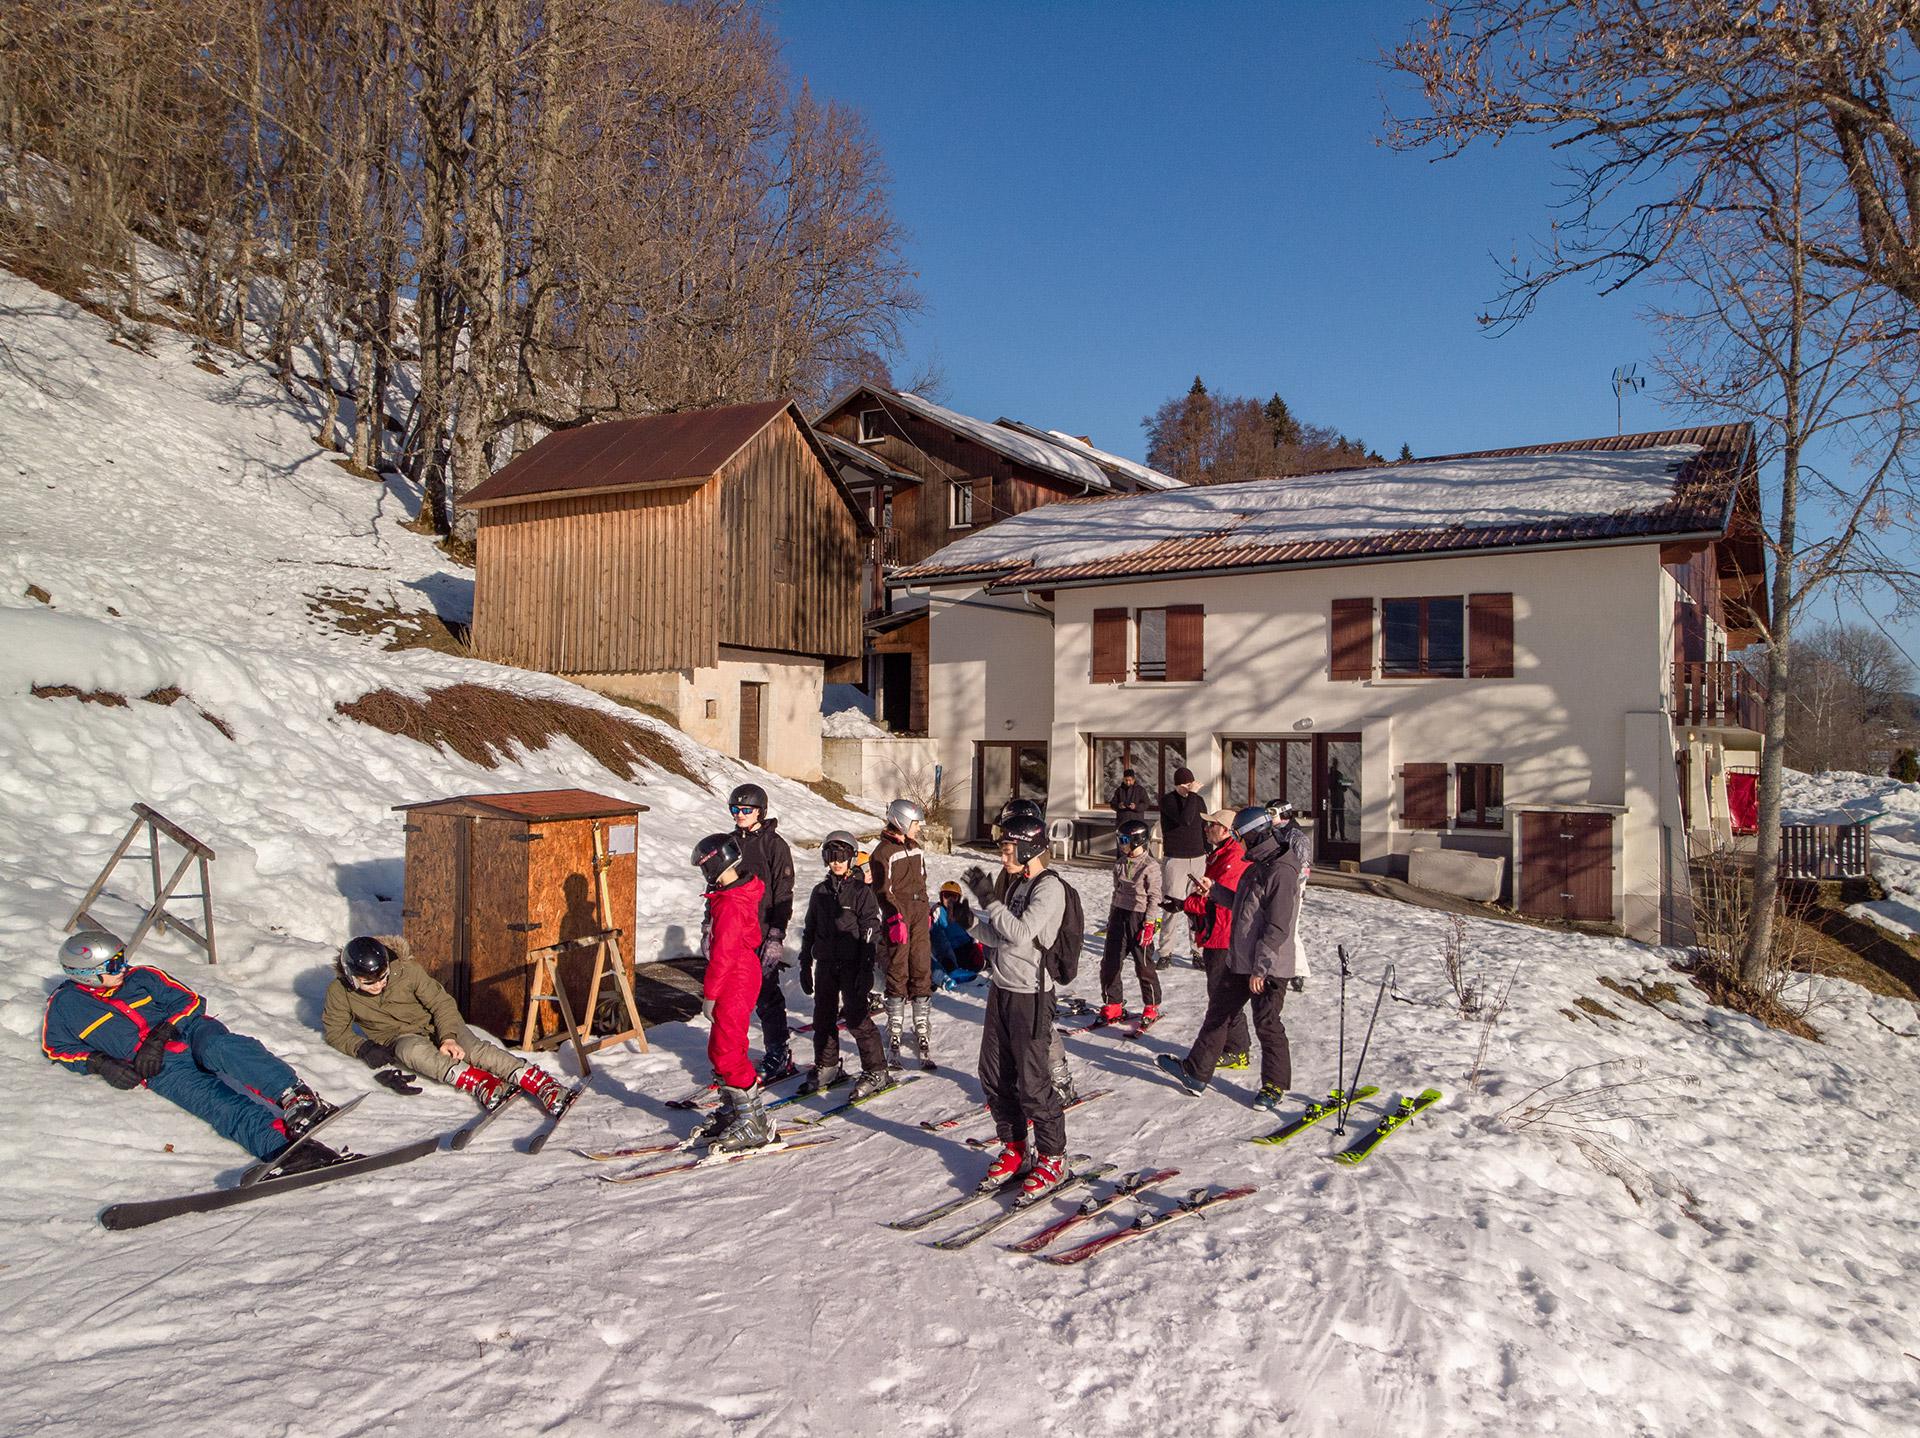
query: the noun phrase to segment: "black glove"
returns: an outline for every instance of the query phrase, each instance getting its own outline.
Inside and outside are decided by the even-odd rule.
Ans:
[[[151,1028],[136,1050],[131,1066],[141,1081],[148,1080],[158,1075],[165,1061],[168,1043],[175,1039],[176,1031],[172,1021],[164,1021]]]
[[[375,1081],[400,1094],[407,1095],[416,1095],[422,1092],[421,1087],[408,1081],[412,1077],[395,1066],[382,1069],[374,1075]]]
[[[1180,900],[1169,898],[1163,898],[1159,903],[1158,907],[1162,911],[1170,914],[1184,912],[1184,905]]]
[[[1287,981],[1287,985],[1290,990],[1297,993],[1304,992],[1304,977],[1296,975],[1291,977]]]
[[[799,981],[802,992],[806,995],[812,995],[814,991],[814,975],[812,962],[803,957],[800,964]]]
[[[377,1071],[398,1064],[394,1049],[389,1045],[375,1043],[370,1039],[364,1041],[359,1045],[356,1056],[370,1069]]]
[[[962,875],[962,880],[980,903],[984,905],[992,901],[992,886],[983,868],[975,865],[968,868]]]
[[[87,1055],[86,1064],[87,1071],[103,1077],[116,1089],[129,1090],[140,1087],[142,1080],[133,1065],[113,1058],[95,1050]]]

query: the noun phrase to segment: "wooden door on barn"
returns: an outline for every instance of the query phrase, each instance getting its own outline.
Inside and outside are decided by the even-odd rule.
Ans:
[[[1521,820],[1520,911],[1534,917],[1585,922],[1608,922],[1613,918],[1612,817],[1606,814],[1523,812]]]
[[[763,750],[764,718],[764,693],[767,686],[763,683],[745,682],[740,685],[740,711],[739,756],[745,762],[764,767]]]

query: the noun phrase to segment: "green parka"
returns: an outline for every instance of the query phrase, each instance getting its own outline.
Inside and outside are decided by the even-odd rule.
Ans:
[[[324,1037],[331,1047],[356,1058],[362,1039],[353,1032],[356,1023],[366,1039],[385,1046],[407,1034],[421,1035],[436,1043],[451,1035],[458,1036],[465,1023],[449,993],[418,964],[410,959],[396,958],[389,968],[389,982],[379,995],[363,993],[338,975],[325,996],[322,1020]]]

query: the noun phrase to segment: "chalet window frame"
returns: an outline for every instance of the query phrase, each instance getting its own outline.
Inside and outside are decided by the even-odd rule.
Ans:
[[[1174,789],[1172,775],[1177,769],[1188,766],[1187,735],[1122,735],[1100,734],[1086,736],[1088,791],[1097,806],[1107,791],[1103,780],[1102,745],[1118,744],[1121,748],[1116,776],[1127,767],[1133,767],[1142,784],[1150,788],[1156,799]],[[1139,745],[1141,752],[1154,752],[1154,760],[1150,765],[1134,749]],[[1171,748],[1173,763],[1168,761]]]
[[[875,444],[881,442],[887,437],[883,428],[887,410],[883,408],[871,408],[857,411],[857,439],[860,444]]]
[[[1452,788],[1454,803],[1453,828],[1462,830],[1505,831],[1507,810],[1504,795],[1504,765],[1500,763],[1476,762],[1454,762]],[[1490,812],[1497,813],[1498,818],[1488,818]]]
[[[1314,806],[1314,740],[1308,736],[1246,736],[1230,735],[1219,738],[1221,784],[1224,806],[1236,809],[1253,803],[1288,802],[1300,813],[1312,813]],[[1262,768],[1262,749],[1270,752],[1279,782],[1276,792],[1262,793],[1258,781]],[[1293,760],[1296,753],[1304,753],[1305,763],[1299,774],[1303,784],[1302,793],[1293,792],[1294,767]]]
[[[1168,655],[1168,610],[1166,606],[1136,608],[1132,611],[1130,629],[1132,653],[1132,676],[1136,682],[1159,683],[1167,682]],[[1156,658],[1149,658],[1147,644],[1148,616],[1158,616],[1158,654]]]
[[[1384,596],[1379,602],[1379,676],[1384,679],[1467,678],[1470,641],[1468,630],[1468,604],[1466,595],[1435,595],[1431,596]],[[1432,632],[1431,615],[1433,605],[1451,605],[1457,608],[1457,656],[1452,669],[1433,668],[1431,649]],[[1404,660],[1396,661],[1391,652],[1393,624],[1389,616],[1391,606],[1417,605],[1417,655],[1408,668]]]
[[[972,480],[953,480],[948,482],[949,520],[948,529],[969,529],[975,527],[974,513],[975,497]]]

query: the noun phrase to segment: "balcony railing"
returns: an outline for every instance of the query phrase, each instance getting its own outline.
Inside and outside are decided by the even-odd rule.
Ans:
[[[1674,667],[1672,715],[1675,726],[1735,728],[1764,733],[1765,687],[1742,667],[1729,661],[1677,663]]]
[[[1873,873],[1873,861],[1870,822],[1847,825],[1783,825],[1781,831],[1780,874],[1782,878],[1819,880],[1864,877]]]

